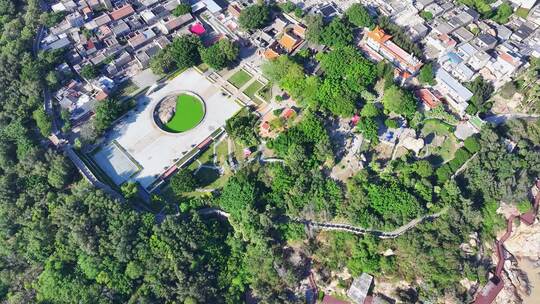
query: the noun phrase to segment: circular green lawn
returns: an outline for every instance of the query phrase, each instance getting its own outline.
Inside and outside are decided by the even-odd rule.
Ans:
[[[180,94],[177,98],[176,104],[176,108],[175,113],[171,120],[165,125],[166,130],[170,132],[175,132],[177,133],[186,131],[191,129],[198,125],[204,116],[204,107],[202,101],[198,98],[194,96],[187,94]]]

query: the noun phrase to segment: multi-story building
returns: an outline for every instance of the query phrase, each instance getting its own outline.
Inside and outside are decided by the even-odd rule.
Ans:
[[[366,45],[374,51],[394,64],[396,67],[413,75],[417,73],[423,64],[420,60],[413,55],[407,52],[391,41],[392,36],[388,35],[381,28],[377,27],[374,30],[367,33]]]

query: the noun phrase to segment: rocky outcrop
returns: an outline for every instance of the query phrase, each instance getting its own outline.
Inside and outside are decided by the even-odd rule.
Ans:
[[[175,113],[176,109],[176,98],[172,97],[169,97],[164,100],[163,100],[159,106],[158,111],[158,115],[159,119],[162,124],[167,124],[173,117]]]
[[[540,259],[540,223],[537,222],[533,225],[529,226],[522,224],[516,227],[515,231],[509,239],[505,243],[506,249],[514,255],[520,258],[528,258],[534,260]]]

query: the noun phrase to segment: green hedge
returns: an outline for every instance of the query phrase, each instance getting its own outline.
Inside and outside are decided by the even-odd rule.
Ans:
[[[479,142],[477,138],[475,137],[468,137],[464,142],[464,147],[470,152],[474,154],[475,153],[479,151],[481,147]]]

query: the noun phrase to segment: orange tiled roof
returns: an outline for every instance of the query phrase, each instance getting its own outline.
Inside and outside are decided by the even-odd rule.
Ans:
[[[301,37],[305,37],[306,29],[306,27],[302,24],[295,24],[293,28],[293,32],[297,35]]]
[[[135,12],[131,4],[127,4],[113,11],[110,15],[113,20],[118,20],[128,16],[134,13]]]
[[[431,108],[435,108],[440,102],[440,100],[433,94],[427,89],[420,89],[415,92],[415,95],[424,103],[429,107]]]
[[[279,57],[280,54],[271,48],[267,48],[264,52],[263,54],[266,59],[273,59]]]
[[[367,33],[368,37],[378,42],[383,43],[386,41],[391,39],[393,37],[391,36],[386,34],[382,29],[377,26],[376,26],[374,30]]]
[[[283,46],[286,50],[290,52],[294,50],[298,45],[300,41],[301,40],[294,37],[287,33],[284,33],[284,34],[280,40],[279,39],[279,44]]]

